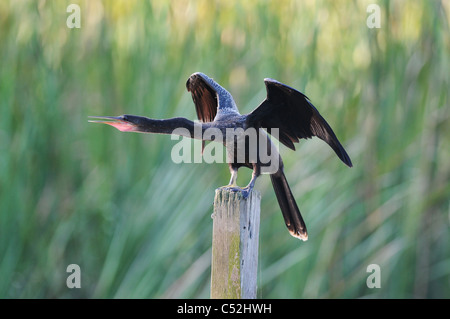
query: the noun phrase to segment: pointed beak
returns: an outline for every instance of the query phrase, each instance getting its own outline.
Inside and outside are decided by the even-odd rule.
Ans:
[[[120,131],[125,132],[132,132],[137,130],[137,128],[135,124],[126,120],[123,116],[114,117],[112,116],[104,116],[100,117],[96,116],[88,116],[93,120],[88,120],[88,122],[95,123],[100,123],[107,124],[114,127]]]

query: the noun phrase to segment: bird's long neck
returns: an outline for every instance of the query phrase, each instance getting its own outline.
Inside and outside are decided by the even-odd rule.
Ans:
[[[217,91],[218,99],[218,112],[227,112],[227,111],[239,114],[238,109],[234,100],[231,94],[227,91],[221,87],[219,86],[222,90]]]
[[[201,74],[202,78],[214,89],[217,95],[218,107],[218,111],[221,112],[221,111],[226,112],[231,111],[231,112],[239,114],[237,106],[232,96],[226,89],[221,86],[211,78],[206,75],[202,73]]]
[[[207,123],[197,123],[192,121],[185,118],[179,117],[167,119],[152,119],[144,117],[139,117],[139,124],[136,130],[138,132],[146,133],[169,134],[184,136],[197,139],[202,139],[205,131],[210,125]]]

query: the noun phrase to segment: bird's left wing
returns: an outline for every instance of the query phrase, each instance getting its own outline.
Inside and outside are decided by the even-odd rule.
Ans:
[[[210,87],[200,75],[195,74],[188,79],[186,83],[186,87],[189,92],[191,92],[192,98],[195,105],[197,115],[198,119],[202,122],[213,122],[217,113],[217,109],[218,103],[216,91]]]
[[[197,116],[200,122],[213,122],[215,117],[217,113],[218,103],[218,99],[216,91],[209,86],[205,81],[204,77],[199,73],[194,74],[187,80],[186,85],[187,90],[191,93],[193,101],[195,105]],[[202,141],[202,154],[205,147],[205,141]]]
[[[299,142],[299,139],[307,139],[316,136],[328,143],[342,161],[351,168],[352,164],[350,158],[329,125],[305,95],[298,91],[284,84],[272,79],[264,79],[267,92],[267,98],[253,111],[247,116],[247,125],[255,127],[267,129],[270,134],[274,128],[278,129],[278,140],[291,149],[295,150],[294,143]]]

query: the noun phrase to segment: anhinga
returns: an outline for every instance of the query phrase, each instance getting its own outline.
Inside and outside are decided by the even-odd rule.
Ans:
[[[231,179],[228,187],[235,191],[241,191],[246,198],[254,186],[256,178],[262,173],[269,174],[287,227],[292,236],[304,240],[308,238],[306,227],[283,171],[283,163],[277,150],[268,136],[263,129],[273,136],[290,149],[295,150],[294,143],[316,136],[328,143],[342,161],[351,168],[351,160],[331,128],[305,95],[291,87],[269,78],[264,79],[267,93],[266,99],[254,110],[249,114],[241,115],[231,94],[212,79],[203,73],[198,72],[191,75],[187,81],[186,86],[192,96],[200,124],[184,118],[176,118],[157,120],[139,116],[129,115],[124,115],[116,117],[93,117],[100,120],[91,121],[109,124],[122,131],[182,135],[203,140],[215,140],[224,144],[226,148],[227,158],[231,174]],[[242,165],[253,170],[251,181],[245,188],[240,188],[236,185],[237,171]],[[260,159],[259,151],[262,146],[266,147],[272,161],[264,162]],[[248,136],[244,133],[252,129],[257,132],[257,140],[250,144]],[[204,134],[211,129],[216,129],[215,134]],[[250,156],[251,152],[256,150],[257,156]],[[238,158],[240,152],[244,152],[244,157]],[[234,136],[230,137],[230,131]]]

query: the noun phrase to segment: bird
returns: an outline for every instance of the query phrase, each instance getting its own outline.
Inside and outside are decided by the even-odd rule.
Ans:
[[[174,134],[202,140],[202,152],[206,141],[213,141],[221,143],[225,146],[228,164],[231,176],[229,184],[224,187],[232,191],[241,192],[243,197],[247,198],[253,189],[257,178],[262,174],[269,174],[287,229],[292,236],[304,241],[308,239],[307,228],[285,175],[283,162],[272,138],[295,151],[295,143],[299,143],[301,139],[316,137],[326,142],[334,151],[340,160],[349,167],[353,166],[352,161],[330,126],[311,102],[309,98],[298,90],[271,78],[265,78],[266,98],[250,113],[241,115],[231,94],[210,77],[200,72],[194,72],[186,81],[186,90],[190,92],[194,103],[198,121],[194,121],[181,117],[165,119],[154,119],[133,115],[109,116],[91,116],[90,122],[108,124],[123,132]],[[247,186],[241,188],[236,184],[238,171],[242,167],[252,168],[252,177]]]

